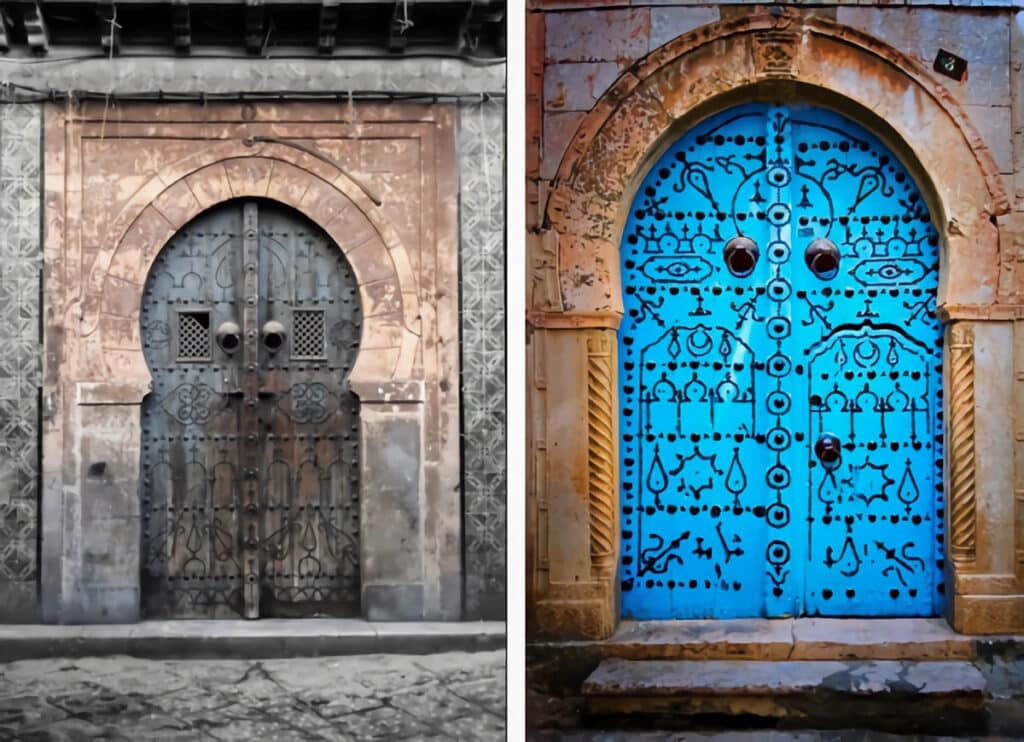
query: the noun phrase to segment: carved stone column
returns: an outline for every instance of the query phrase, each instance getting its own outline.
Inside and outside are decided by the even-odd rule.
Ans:
[[[1014,412],[1020,354],[1022,322],[1007,321],[1016,313],[1009,308],[991,307],[983,311],[960,307],[952,309],[953,321],[948,325],[945,363],[946,425],[947,562],[946,567],[947,618],[956,630],[967,633],[999,633],[1024,629],[1024,587],[1019,577],[1019,515],[1022,490],[1014,484],[1021,480],[1020,463],[1015,464],[1014,439],[1024,439]]]
[[[949,553],[951,561],[958,569],[969,570],[974,567],[976,552],[976,530],[975,419],[974,329],[969,323],[957,322],[948,327],[949,404],[948,424],[949,500]]]
[[[528,539],[529,622],[532,635],[565,638],[603,638],[611,634],[618,619],[617,566],[618,557],[616,359],[616,339],[614,329],[532,329],[528,342],[530,449],[528,479]]]

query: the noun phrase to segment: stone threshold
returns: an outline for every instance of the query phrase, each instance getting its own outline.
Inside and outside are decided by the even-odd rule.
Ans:
[[[623,621],[613,636],[606,640],[553,642],[535,641],[530,643],[529,651],[543,657],[551,651],[635,660],[727,660],[736,659],[759,660],[936,660],[972,659],[997,653],[1011,647],[1024,647],[1024,636],[974,636],[956,633],[942,618],[796,618],[787,619],[680,620],[676,621]]]
[[[788,661],[720,660],[716,661],[666,660],[635,661],[613,658],[604,660],[582,686],[591,720],[628,715],[635,723],[642,719],[667,726],[707,717],[772,719],[807,728],[847,727],[869,719],[872,728],[950,734],[985,730],[985,679],[979,670],[966,661]]]
[[[463,622],[374,622],[358,619],[323,619],[200,620],[149,620],[131,624],[82,625],[0,625],[0,662],[32,659],[122,655],[155,659],[220,658],[251,659],[372,654],[430,654],[455,651],[470,652],[500,649],[505,647],[505,623],[497,621]]]

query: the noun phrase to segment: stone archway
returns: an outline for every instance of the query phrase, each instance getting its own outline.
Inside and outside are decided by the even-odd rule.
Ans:
[[[150,384],[139,331],[139,310],[150,265],[170,238],[200,213],[219,203],[245,197],[276,201],[304,215],[342,249],[355,277],[364,318],[358,354],[350,376],[351,389],[360,399],[362,615],[371,619],[457,618],[460,612],[459,577],[458,437],[450,432],[458,417],[458,371],[447,342],[455,297],[436,293],[428,287],[446,280],[438,265],[456,265],[454,201],[444,189],[454,181],[445,171],[455,159],[429,156],[416,164],[425,177],[404,180],[403,191],[381,194],[369,175],[357,174],[359,160],[346,167],[331,152],[357,150],[363,136],[396,143],[392,149],[400,158],[410,139],[428,153],[451,146],[451,121],[447,111],[415,107],[421,119],[366,113],[371,123],[351,124],[335,106],[133,106],[129,123],[108,124],[102,110],[87,105],[80,113],[49,109],[47,135],[67,143],[51,156],[65,168],[64,178],[48,178],[46,397],[43,528],[51,533],[42,553],[44,618],[52,622],[137,621],[139,604],[139,408]],[[81,196],[83,173],[75,160],[84,148],[104,148],[108,139],[134,156],[87,159],[93,179],[112,183],[110,193],[87,202]],[[422,222],[395,226],[396,199]],[[184,131],[192,138],[184,148],[173,140]],[[394,166],[409,170],[408,158]]]
[[[1010,406],[1014,384],[1016,321],[1021,315],[1021,282],[1009,253],[1008,200],[991,157],[964,113],[918,63],[875,39],[832,22],[786,11],[709,25],[674,40],[639,61],[610,87],[582,122],[564,155],[545,208],[545,230],[531,239],[532,290],[529,299],[531,389],[531,488],[528,515],[528,602],[532,631],[539,635],[605,637],[617,626],[617,566],[619,551],[615,334],[622,311],[618,246],[632,194],[650,165],[688,125],[741,101],[781,95],[838,109],[868,128],[900,156],[922,187],[940,233],[942,256],[939,310],[946,322],[947,493],[949,619],[958,630],[998,632],[1024,627],[1024,566],[1014,545],[1024,543],[1024,531],[1017,530],[1013,434],[1004,416],[986,414]],[[985,369],[976,373],[977,359],[984,359]]]

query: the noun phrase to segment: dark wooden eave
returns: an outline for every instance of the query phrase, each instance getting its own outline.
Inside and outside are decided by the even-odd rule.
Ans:
[[[10,56],[89,54],[123,56],[157,54],[283,56],[355,56],[450,55],[487,59],[502,58],[505,53],[505,0],[202,0],[60,0],[53,2],[0,2],[0,51]]]

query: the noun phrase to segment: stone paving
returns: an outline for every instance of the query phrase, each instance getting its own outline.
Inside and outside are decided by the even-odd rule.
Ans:
[[[0,664],[0,741],[33,742],[103,740],[127,742],[194,740],[200,741],[409,740],[503,740],[505,736],[505,651],[424,655],[380,655],[262,660],[146,660],[127,657],[33,660]]]
[[[626,732],[580,731],[567,733],[553,732],[541,732],[531,736],[531,742],[725,742],[982,742],[1012,742],[1020,737],[953,737],[918,735],[900,735],[866,730],[800,731],[757,730],[731,731],[703,730],[683,733],[675,732]]]

